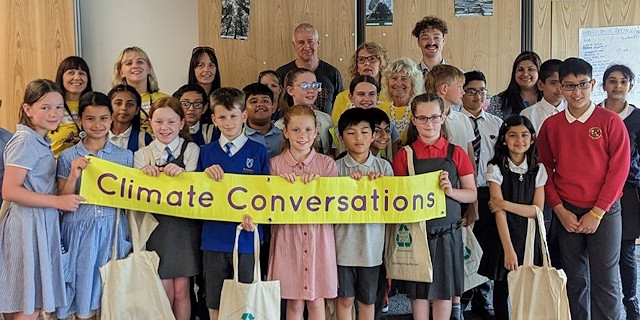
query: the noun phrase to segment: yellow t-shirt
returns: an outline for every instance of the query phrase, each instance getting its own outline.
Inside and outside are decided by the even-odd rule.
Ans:
[[[333,122],[336,127],[340,117],[347,109],[351,108],[351,102],[349,98],[349,89],[346,89],[338,94],[335,100],[333,107],[331,116]],[[383,99],[379,95],[378,106],[379,107],[388,101]]]
[[[48,135],[51,140],[51,147],[55,157],[57,158],[62,151],[76,144],[80,140],[78,128],[80,126],[78,117],[79,101],[65,101],[71,112],[71,115],[65,110],[63,118],[57,129],[49,132]]]
[[[142,103],[141,108],[141,130],[146,130],[149,134],[153,134],[148,120],[149,111],[153,102],[157,101],[160,98],[169,96],[169,95],[158,91],[151,94],[147,93],[142,93],[141,96]]]

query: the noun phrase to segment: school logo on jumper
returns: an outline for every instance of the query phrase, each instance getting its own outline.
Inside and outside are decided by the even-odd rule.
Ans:
[[[255,159],[253,158],[246,158],[245,162],[245,166],[242,171],[243,174],[254,174],[255,170],[251,168],[254,166]]]
[[[589,137],[594,140],[596,140],[602,137],[602,129],[598,127],[593,127],[589,129]]]
[[[254,163],[254,159],[252,158],[246,158],[246,160],[245,164],[247,168],[252,168]]]
[[[401,247],[410,247],[412,243],[412,236],[407,225],[405,224],[400,224],[398,231],[396,235],[395,240],[398,246]]]

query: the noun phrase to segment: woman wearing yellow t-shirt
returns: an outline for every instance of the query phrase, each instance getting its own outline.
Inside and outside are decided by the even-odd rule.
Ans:
[[[65,103],[65,111],[62,121],[56,130],[49,132],[48,135],[51,140],[51,146],[56,159],[60,152],[74,145],[79,141],[81,129],[77,118],[78,110],[78,104],[81,95],[92,90],[90,73],[87,63],[81,57],[71,56],[64,59],[60,64],[57,71],[55,83],[61,88],[64,95]]]
[[[148,121],[148,113],[153,102],[160,98],[168,95],[159,91],[157,79],[148,55],[140,48],[136,46],[125,48],[118,57],[114,65],[114,73],[112,81],[112,88],[119,84],[126,84],[135,88],[142,98],[141,113],[141,128],[151,133],[150,127]]]
[[[359,45],[353,56],[349,67],[349,71],[352,79],[359,75],[366,75],[374,77],[380,86],[383,71],[389,63],[389,58],[386,49],[374,42],[366,42]],[[353,107],[350,101],[349,92],[348,88],[337,95],[333,107],[331,116],[334,124],[337,125],[339,119],[343,112],[348,109]],[[387,100],[381,99],[377,103],[383,103]]]

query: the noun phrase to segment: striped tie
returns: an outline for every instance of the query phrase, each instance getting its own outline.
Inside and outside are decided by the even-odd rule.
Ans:
[[[231,147],[232,149],[233,143],[231,142],[227,142],[225,145],[225,150],[226,154],[230,157],[232,156]]]
[[[479,163],[479,159],[481,146],[481,138],[478,127],[478,119],[480,118],[476,118],[471,116],[472,117],[469,117],[472,121],[474,125],[473,131],[475,137],[472,143],[474,155],[474,158],[476,166],[477,167]]]
[[[165,146],[165,151],[166,151],[168,155],[167,156],[167,163],[170,163],[175,160],[175,158],[171,151],[171,149],[167,146],[166,148]]]

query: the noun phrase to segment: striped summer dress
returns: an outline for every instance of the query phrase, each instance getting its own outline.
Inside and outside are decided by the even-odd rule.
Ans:
[[[334,229],[331,224],[310,224],[308,225],[273,225],[270,251],[268,280],[280,280],[282,298],[296,300],[314,300],[318,298],[336,298],[338,282]],[[305,173],[315,173],[321,176],[337,176],[337,168],[334,160],[327,156],[319,154],[312,150],[308,157],[302,162],[298,163],[293,157],[288,150],[270,160],[270,174],[275,175],[293,172],[297,175]]]

